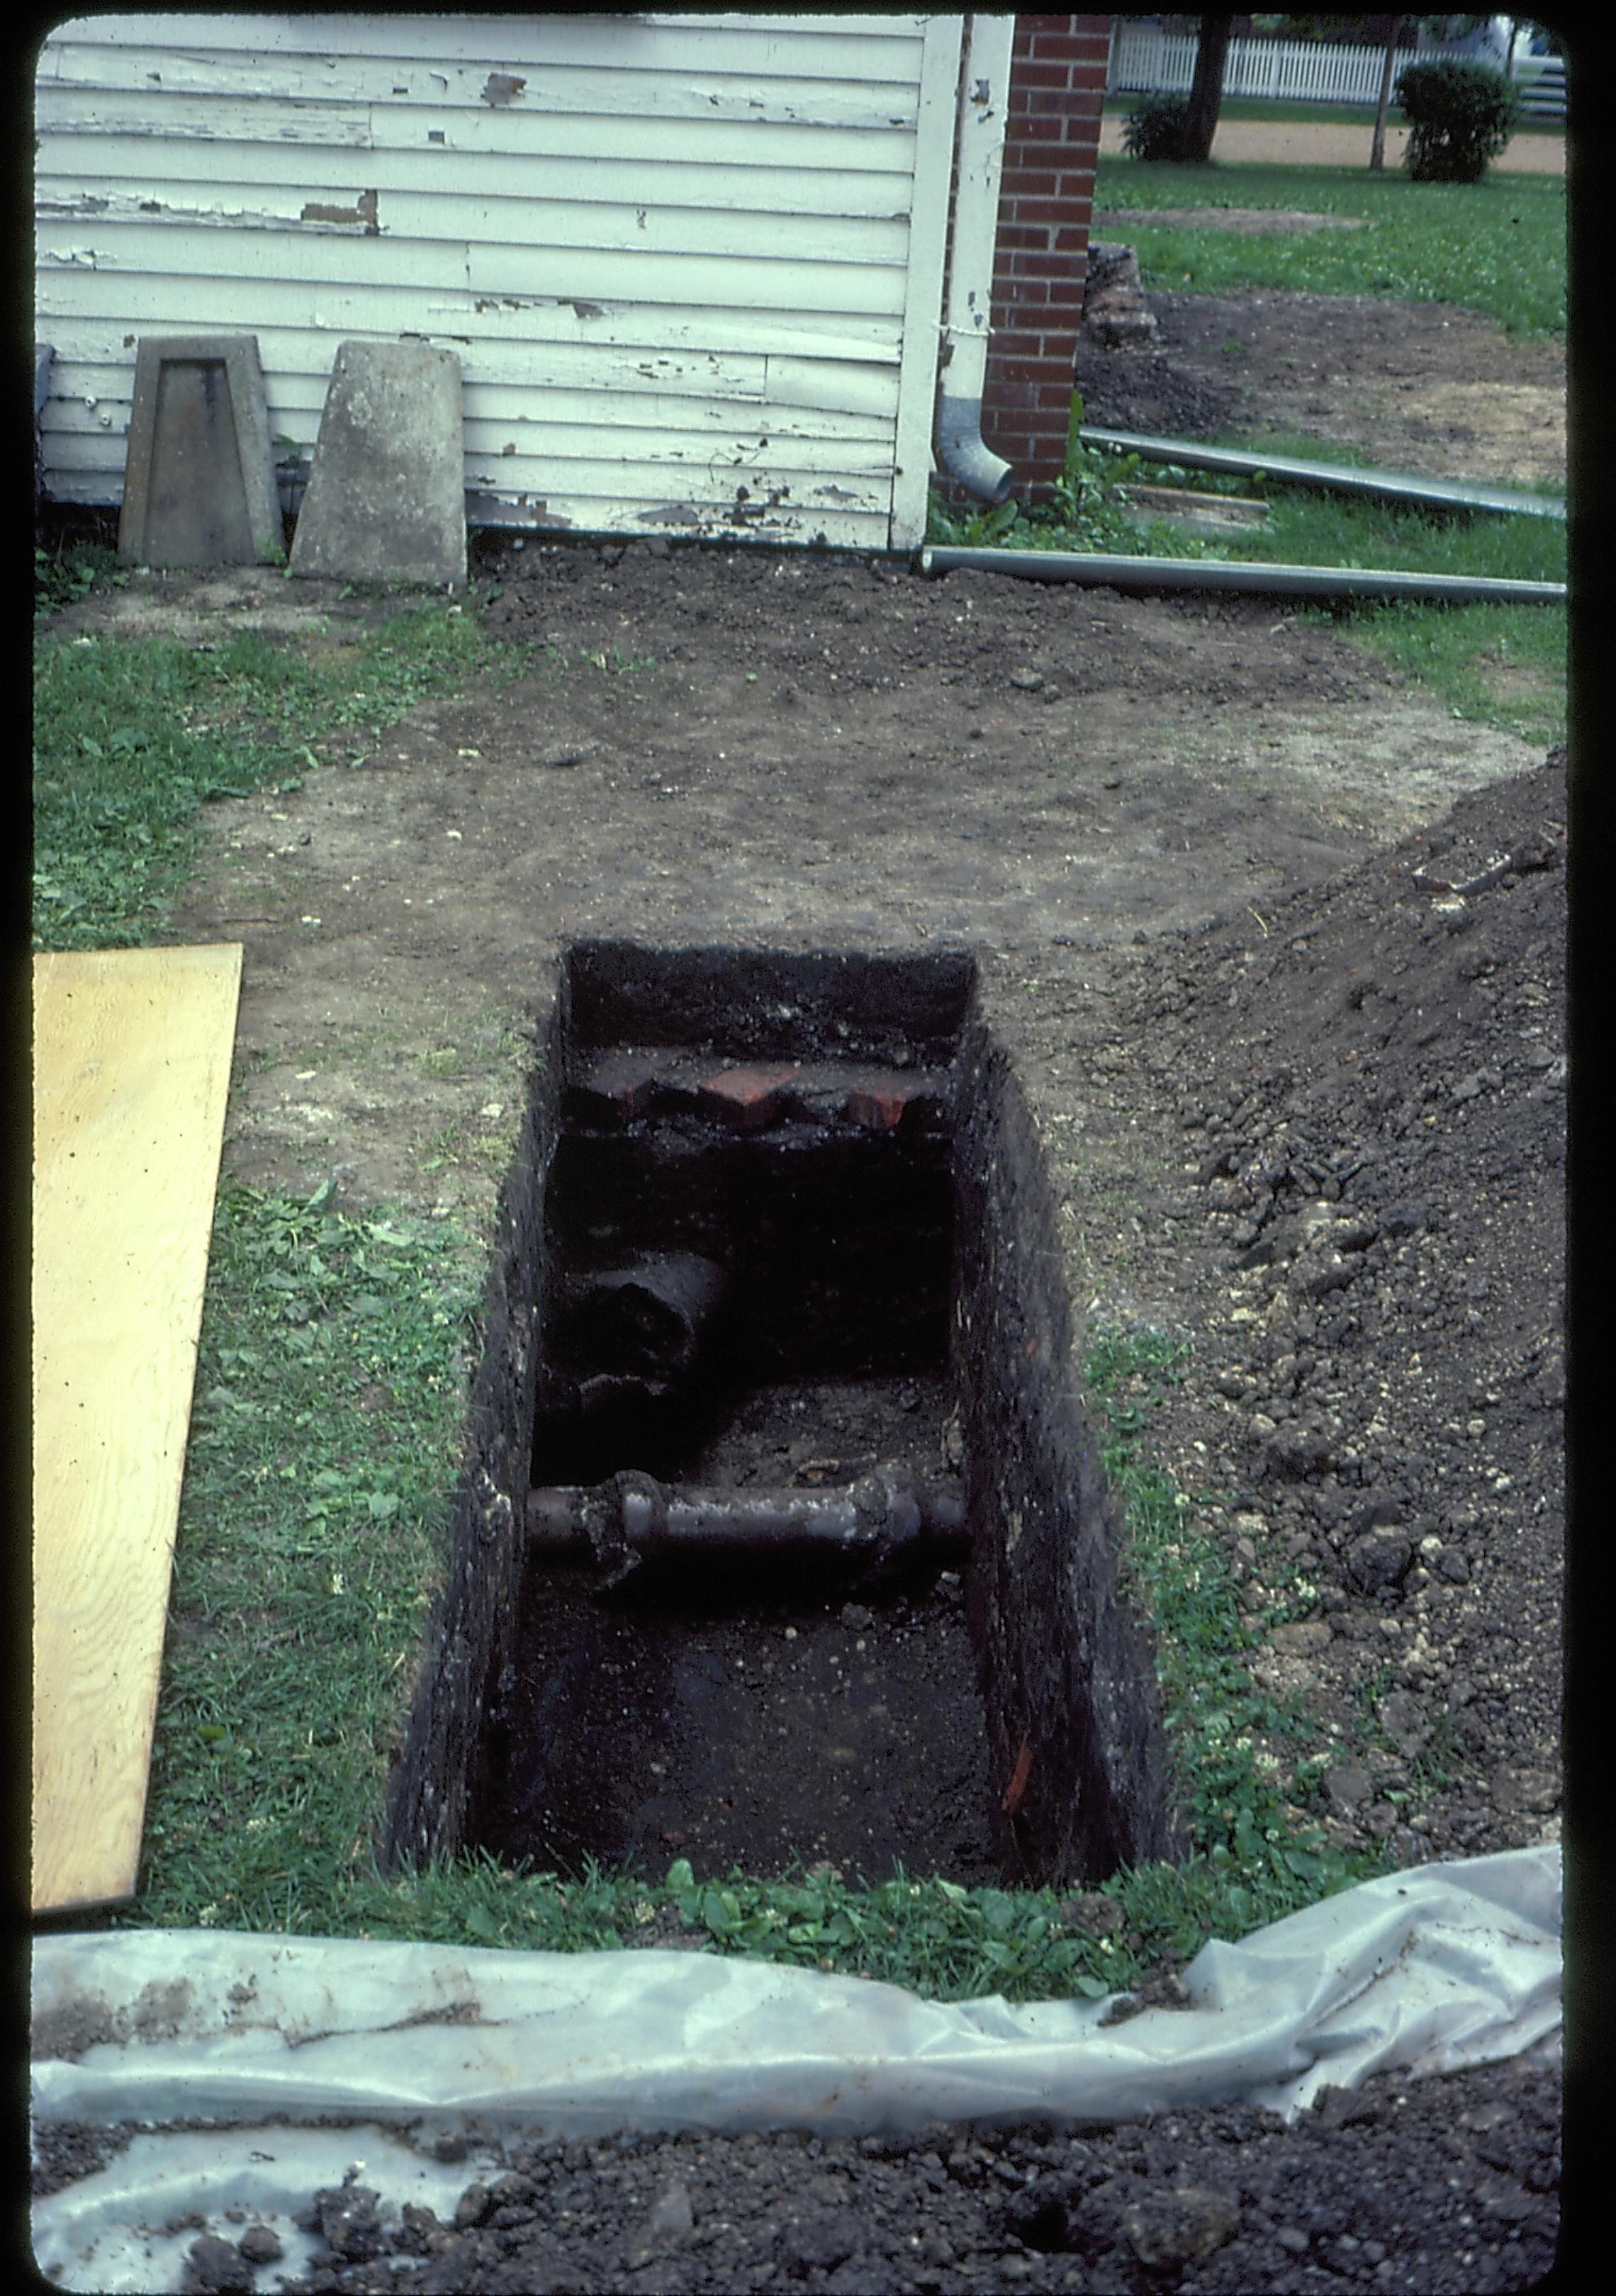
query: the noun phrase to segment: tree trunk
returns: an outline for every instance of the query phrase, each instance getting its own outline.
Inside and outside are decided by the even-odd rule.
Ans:
[[[1402,16],[1394,16],[1391,22],[1380,87],[1369,166],[1372,170],[1383,169],[1386,128],[1399,40],[1405,20]]]
[[[1202,15],[1200,19],[1196,62],[1185,127],[1182,157],[1186,163],[1202,164],[1209,161],[1221,105],[1223,80],[1233,24],[1232,15]]]

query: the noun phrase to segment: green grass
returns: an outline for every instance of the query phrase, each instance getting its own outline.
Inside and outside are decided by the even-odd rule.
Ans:
[[[474,1245],[452,1222],[341,1214],[324,1188],[304,1204],[226,1183],[217,1206],[164,1658],[137,1912],[140,1923],[341,1931],[346,1886],[370,1866],[370,1835],[408,1674],[443,1562],[450,1490],[457,1462],[481,1267]]]
[[[1327,621],[1392,663],[1408,683],[1433,695],[1457,716],[1547,744],[1563,739],[1566,716],[1567,611],[1563,604],[1433,606],[1353,602],[1336,608],[1304,610],[1304,619]],[[1269,504],[1269,526],[1200,553],[1226,560],[1382,569],[1548,582],[1566,580],[1566,528],[1558,521],[1526,515],[1423,511],[1278,482],[1255,488],[1244,479],[1220,484],[1264,494]],[[1275,453],[1335,462],[1363,461],[1338,446],[1294,436],[1267,441]],[[1196,554],[1195,545],[1158,525],[1151,545],[1160,554]],[[1215,484],[1200,472],[1173,470],[1169,482],[1191,488]],[[1166,477],[1166,466],[1148,466],[1150,478]]]
[[[1128,229],[1145,288],[1211,293],[1253,286],[1342,295],[1382,296],[1448,302],[1477,310],[1517,336],[1564,335],[1566,321],[1566,202],[1563,177],[1490,175],[1475,186],[1410,183],[1398,172],[1249,163],[1170,166],[1105,156],[1098,164],[1095,206],[1137,212]],[[1149,225],[1151,208],[1215,206],[1287,209],[1366,218],[1369,227],[1258,235]]]
[[[310,767],[363,764],[381,730],[424,697],[455,693],[475,677],[513,675],[525,663],[521,650],[487,639],[472,611],[435,600],[403,607],[382,626],[334,648],[244,631],[208,653],[168,637],[47,637],[37,646],[34,673],[34,946],[64,949],[137,945],[161,932],[203,840],[202,807],[267,786],[294,789]],[[40,571],[45,606],[64,603],[108,575],[94,554],[64,554]]]
[[[1566,580],[1566,529],[1560,521],[1528,515],[1420,510],[1262,479],[1228,478],[1073,444],[1052,503],[1029,514],[1013,501],[991,510],[955,516],[935,500],[928,526],[929,541],[1034,550],[1065,550],[1233,562],[1379,569],[1553,582]],[[1459,718],[1549,744],[1565,738],[1568,620],[1564,603],[1431,605],[1350,601],[1336,606],[1300,608],[1298,619],[1329,624],[1390,662],[1409,685],[1429,693]],[[1213,494],[1258,495],[1270,505],[1268,524],[1233,538],[1207,542],[1161,519],[1143,529],[1127,520],[1110,490],[1135,478]],[[1337,444],[1291,435],[1223,443],[1317,461],[1362,464],[1366,457]]]

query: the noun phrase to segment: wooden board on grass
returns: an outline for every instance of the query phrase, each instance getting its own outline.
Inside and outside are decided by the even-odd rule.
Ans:
[[[235,1023],[242,951],[233,945],[40,955],[34,960],[33,1565],[33,1908],[42,1912],[127,1899],[135,1892],[173,1552]]]

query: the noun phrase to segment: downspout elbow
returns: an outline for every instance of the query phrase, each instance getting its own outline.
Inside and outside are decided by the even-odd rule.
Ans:
[[[940,399],[937,436],[939,456],[947,473],[973,496],[991,504],[1002,504],[1010,495],[1013,482],[1013,467],[987,447],[981,434],[982,406],[980,398],[952,398],[946,395]]]

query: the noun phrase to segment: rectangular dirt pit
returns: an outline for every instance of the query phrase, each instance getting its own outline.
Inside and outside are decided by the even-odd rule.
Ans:
[[[701,1874],[777,1874],[824,1861],[874,1882],[898,1866],[964,1882],[1085,1881],[1176,1847],[1148,1644],[1116,1593],[1117,1529],[1080,1418],[1069,1308],[1037,1143],[1015,1081],[985,1019],[971,957],[646,949],[592,942],[565,956],[521,1151],[507,1190],[508,1232],[480,1397],[485,1458],[472,1464],[453,1569],[390,1806],[393,1859],[478,1846],[505,1860],[575,1872],[585,1859],[656,1875],[682,1855]]]

